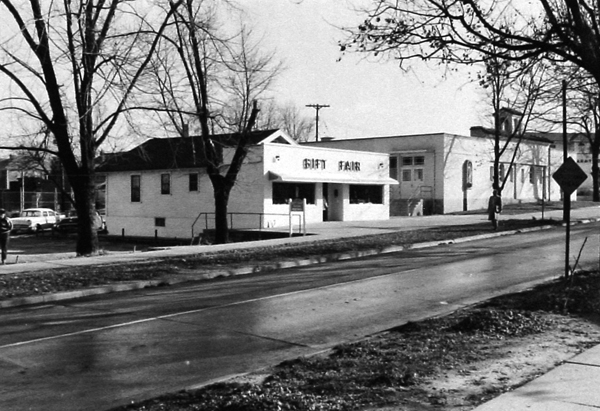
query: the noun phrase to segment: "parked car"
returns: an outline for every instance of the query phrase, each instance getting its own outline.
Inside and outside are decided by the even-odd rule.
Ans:
[[[59,215],[54,210],[46,208],[30,208],[22,211],[19,217],[12,218],[13,226],[13,232],[36,232],[52,228],[59,222]]]
[[[78,222],[78,218],[77,214],[75,210],[70,210],[65,213],[65,217],[60,219],[60,221],[53,227],[57,231],[63,233],[77,232]],[[107,228],[105,220],[97,211],[94,221],[94,225],[98,231],[98,232],[105,233],[107,232]]]

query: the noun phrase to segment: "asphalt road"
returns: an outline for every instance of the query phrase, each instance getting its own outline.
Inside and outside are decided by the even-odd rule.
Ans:
[[[349,261],[285,270],[280,272],[209,281],[192,285],[151,289],[51,304],[3,310],[0,319],[0,410],[100,410],[260,368],[300,355],[312,353],[414,320],[445,313],[495,295],[524,288],[537,281],[562,275],[564,267],[564,230],[552,230],[467,243],[409,251]],[[578,254],[585,237],[589,238],[581,256],[582,265],[597,267],[599,258],[598,223],[573,227],[571,249],[573,257]]]

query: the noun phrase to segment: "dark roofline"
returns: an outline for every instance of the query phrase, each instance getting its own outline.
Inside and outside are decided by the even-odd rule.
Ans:
[[[193,137],[153,138],[126,152],[105,154],[98,159],[103,163],[98,165],[97,172],[138,171],[201,168],[206,166],[201,157],[198,153],[202,146],[201,136]],[[222,148],[234,148],[241,133],[228,133],[211,136],[211,140],[218,146]],[[251,132],[249,136],[249,146],[255,146],[278,130],[261,130]]]
[[[543,142],[553,144],[556,142],[549,138],[543,133],[527,132],[522,136],[523,140],[539,142]],[[480,130],[487,135],[483,136],[470,136],[477,138],[494,138],[495,134],[495,130],[491,128],[487,128],[482,126],[473,126],[470,128],[471,132],[474,130]],[[511,137],[505,133],[501,132],[500,137],[506,139]],[[514,138],[518,138],[515,135]]]
[[[416,137],[439,136],[459,136],[461,135],[451,133],[441,132],[436,133],[429,133],[417,134],[401,135],[381,136],[377,136],[354,138],[339,138],[341,139],[334,138],[325,142],[336,142],[359,141],[381,139],[405,138]],[[299,143],[302,145],[317,145],[321,143],[321,141],[317,142],[313,141]],[[463,137],[469,137],[468,135]]]

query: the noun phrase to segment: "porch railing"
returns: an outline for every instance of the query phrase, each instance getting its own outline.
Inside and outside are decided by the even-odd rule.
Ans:
[[[192,243],[194,240],[200,233],[209,228],[209,222],[211,222],[214,227],[215,216],[215,212],[200,212],[192,224],[191,229],[191,239]],[[258,231],[262,231],[265,219],[272,216],[290,216],[286,213],[261,213],[239,212],[232,212],[227,214],[229,222],[229,229],[235,229],[234,222],[234,217],[239,216],[258,216],[258,224],[256,228],[251,227],[243,227],[249,229],[258,229]],[[204,223],[204,229],[197,229],[197,224],[203,221]]]

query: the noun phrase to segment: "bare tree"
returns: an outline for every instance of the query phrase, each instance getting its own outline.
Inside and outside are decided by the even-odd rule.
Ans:
[[[128,100],[152,56],[159,37],[154,33],[161,33],[181,2],[171,2],[164,15],[160,16],[160,28],[150,28],[150,22],[156,19],[156,10],[149,10],[143,16],[140,4],[122,0],[90,0],[55,2],[0,0],[4,10],[0,46],[0,74],[11,84],[0,92],[0,109],[16,120],[11,121],[28,128],[37,144],[9,146],[15,148],[52,154],[60,159],[74,193],[74,203],[79,217],[77,254],[86,255],[98,253],[98,238],[93,223],[95,212],[95,161],[97,150],[119,126],[119,121],[128,110]]]
[[[290,137],[299,142],[308,142],[314,131],[315,123],[313,118],[302,115],[300,108],[292,103],[288,103],[284,105],[278,105],[272,102],[266,107],[261,108],[261,116],[259,117],[257,127],[263,129],[281,129],[287,133]]]
[[[272,54],[264,54],[252,39],[251,32],[244,27],[230,35],[222,28],[226,26],[219,18],[221,12],[214,1],[184,0],[184,4],[175,16],[175,24],[163,33],[163,39],[153,62],[155,80],[149,94],[155,96],[151,108],[157,112],[164,123],[170,122],[173,128],[182,134],[187,125],[199,131],[201,144],[195,152],[201,165],[205,167],[213,187],[215,206],[215,241],[220,244],[228,241],[229,230],[227,217],[229,196],[249,150],[249,137],[256,123],[259,110],[257,102],[269,89],[281,67]],[[214,133],[218,132],[236,133],[236,141],[233,147],[224,147]],[[227,165],[223,152],[229,148],[234,151]]]
[[[376,0],[372,7],[365,11],[366,18],[358,28],[350,30],[350,37],[340,44],[342,51],[354,51],[387,56],[398,60],[401,65],[415,59],[447,63],[470,64],[479,61],[484,61],[491,56],[506,60],[526,60],[533,57],[556,61],[567,61],[588,72],[600,85],[600,29],[600,9],[597,2],[592,0],[540,0],[516,2],[512,0]]]
[[[513,169],[520,145],[531,122],[535,120],[539,114],[536,110],[541,96],[544,92],[543,84],[546,78],[546,66],[540,60],[532,60],[516,61],[504,60],[491,56],[484,63],[485,70],[477,76],[479,83],[487,92],[487,97],[491,107],[494,121],[493,128],[494,137],[493,142],[493,189],[502,192]],[[501,167],[501,163],[508,164],[508,168]],[[506,161],[507,154],[511,157]]]
[[[566,91],[567,98],[569,102],[567,109],[567,120],[571,127],[582,131],[575,136],[584,136],[588,146],[591,159],[592,193],[594,202],[600,201],[600,172],[598,161],[600,154],[600,88],[593,78],[582,70],[571,65],[567,67],[561,67],[560,75],[555,78],[569,78],[568,87]],[[554,89],[559,89],[563,87],[562,82],[554,81]]]

